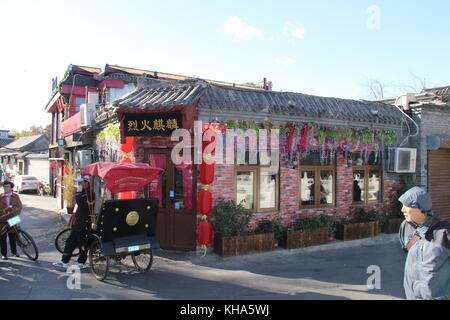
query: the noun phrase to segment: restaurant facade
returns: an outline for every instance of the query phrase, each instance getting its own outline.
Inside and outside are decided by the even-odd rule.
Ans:
[[[214,181],[208,186],[215,206],[220,200],[232,200],[242,204],[253,212],[253,226],[263,219],[278,219],[287,226],[304,216],[322,214],[334,215],[338,220],[350,216],[359,208],[383,210],[390,208],[405,180],[401,174],[387,172],[387,148],[397,146],[405,137],[404,114],[395,106],[380,103],[314,96],[297,93],[272,91],[242,87],[193,79],[177,81],[148,79],[126,95],[108,103],[96,119],[95,124],[87,129],[95,138],[93,144],[98,161],[130,162],[143,162],[165,170],[160,179],[131,197],[156,197],[159,201],[157,233],[162,248],[170,250],[195,250],[198,220],[197,194],[205,187],[199,180],[199,164],[195,162],[174,162],[172,156],[181,139],[172,137],[176,129],[184,129],[187,134],[183,139],[190,147],[183,149],[183,156],[188,155],[194,160],[205,128],[213,127],[217,135],[217,145],[223,154],[216,150]],[[267,151],[275,161],[269,164],[264,162],[260,151]],[[236,156],[233,162],[224,160],[227,154]],[[253,146],[250,137],[257,137]],[[243,144],[239,142],[238,136],[243,136]]]

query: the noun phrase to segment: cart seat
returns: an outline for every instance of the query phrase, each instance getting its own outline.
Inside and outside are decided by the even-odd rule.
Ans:
[[[125,254],[138,251],[153,248],[151,249],[156,249],[160,246],[158,241],[155,237],[151,237],[146,235],[134,235],[136,236],[131,236],[114,238],[112,241],[104,242],[102,244],[102,253],[107,256],[117,254]]]

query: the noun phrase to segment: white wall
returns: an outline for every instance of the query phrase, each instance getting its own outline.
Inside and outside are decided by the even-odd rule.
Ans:
[[[28,159],[29,163],[28,168],[28,175],[34,176],[40,180],[48,183],[49,181],[49,160],[47,159]]]

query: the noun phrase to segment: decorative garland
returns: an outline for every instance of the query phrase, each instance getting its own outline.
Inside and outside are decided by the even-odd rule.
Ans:
[[[280,150],[282,158],[293,166],[296,163],[298,154],[304,155],[311,152],[319,152],[321,156],[321,161],[326,162],[327,159],[333,160],[337,151],[343,151],[345,158],[349,157],[350,152],[362,152],[365,159],[367,159],[370,152],[375,152],[375,158],[382,157],[384,147],[389,146],[393,146],[396,140],[396,135],[394,131],[390,130],[373,130],[365,128],[360,129],[339,127],[322,126],[312,123],[298,123],[290,122],[282,124],[280,123],[276,124],[272,121],[260,122],[259,123],[249,120],[231,120],[221,127],[223,131],[227,128],[235,128],[244,130],[253,129],[259,134],[259,129],[280,129]]]
[[[96,137],[96,143],[98,154],[99,159],[102,161],[106,161],[119,162],[123,155],[122,154],[120,139],[120,126],[118,123],[116,124],[109,123],[106,128],[99,132]]]

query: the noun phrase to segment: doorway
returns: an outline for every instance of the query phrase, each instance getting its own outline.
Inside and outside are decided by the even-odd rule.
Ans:
[[[160,168],[164,170],[159,179],[152,182],[145,189],[145,197],[158,199],[159,207],[157,219],[156,235],[160,243],[162,249],[184,251],[192,251],[196,249],[196,184],[197,179],[196,167],[192,165],[175,165],[171,160],[171,149],[145,149],[144,156],[144,162],[149,164],[153,167]]]

